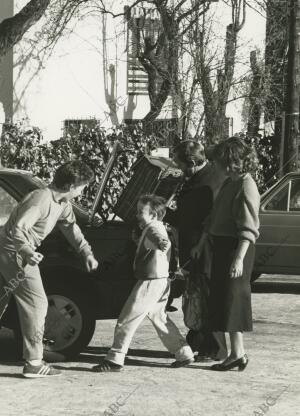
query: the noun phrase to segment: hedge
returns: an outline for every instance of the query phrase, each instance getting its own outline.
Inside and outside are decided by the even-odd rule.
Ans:
[[[29,170],[35,175],[44,180],[47,184],[51,182],[56,168],[63,163],[75,159],[80,159],[87,163],[94,171],[96,179],[94,183],[87,187],[78,202],[86,209],[90,209],[92,205],[98,185],[100,181],[109,158],[114,143],[118,140],[123,148],[113,169],[104,194],[101,215],[107,218],[121,191],[131,177],[131,166],[140,154],[147,153],[156,147],[156,139],[152,136],[145,136],[139,127],[130,127],[122,126],[118,128],[106,130],[100,127],[90,128],[82,126],[79,131],[55,141],[43,143],[41,131],[37,128],[25,128],[21,122],[16,124],[5,125],[0,149],[2,166],[9,168]]]

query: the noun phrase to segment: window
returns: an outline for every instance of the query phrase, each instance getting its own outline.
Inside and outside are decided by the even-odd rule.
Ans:
[[[17,204],[17,201],[5,190],[1,187],[0,188],[0,226],[4,225],[9,217],[13,209]]]
[[[278,191],[267,204],[265,208],[266,210],[281,211],[288,211],[288,202],[289,192],[290,182],[288,182],[285,186]]]
[[[290,211],[300,211],[300,181],[299,179],[295,179],[291,181],[290,203],[289,205]]]
[[[267,204],[265,207],[266,210],[279,211],[300,211],[300,179],[293,179],[285,184],[283,188],[278,191]]]

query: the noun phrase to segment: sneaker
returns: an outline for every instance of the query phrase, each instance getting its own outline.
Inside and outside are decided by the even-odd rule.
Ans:
[[[61,371],[55,369],[51,366],[46,364],[47,363],[42,362],[42,364],[36,366],[32,365],[29,363],[25,363],[25,365],[23,369],[23,376],[26,378],[38,378],[52,376],[57,376],[61,375]]]

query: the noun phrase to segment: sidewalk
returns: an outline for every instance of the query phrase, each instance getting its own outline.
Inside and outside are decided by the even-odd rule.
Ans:
[[[7,416],[61,416],[96,416],[107,415],[130,416],[199,416],[256,416],[266,414],[271,416],[300,415],[299,403],[300,391],[299,333],[300,327],[300,296],[291,294],[258,294],[253,294],[254,326],[254,333],[245,335],[245,343],[250,360],[249,365],[244,372],[231,371],[224,373],[211,372],[208,364],[195,363],[188,368],[172,369],[168,366],[173,359],[163,348],[150,322],[145,321],[137,333],[132,346],[125,370],[121,373],[97,374],[90,372],[91,367],[105,354],[111,343],[115,321],[103,321],[97,323],[97,330],[88,350],[81,355],[78,362],[56,363],[65,371],[61,377],[54,379],[25,380],[20,377],[21,366],[0,362],[0,416]],[[180,311],[170,314],[185,332]]]

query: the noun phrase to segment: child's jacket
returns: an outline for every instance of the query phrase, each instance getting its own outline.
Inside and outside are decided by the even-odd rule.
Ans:
[[[160,221],[153,221],[144,229],[140,238],[138,245],[134,262],[134,269],[135,277],[140,280],[156,279],[161,278],[167,278],[169,274],[169,265],[171,249],[171,244],[164,224]]]

